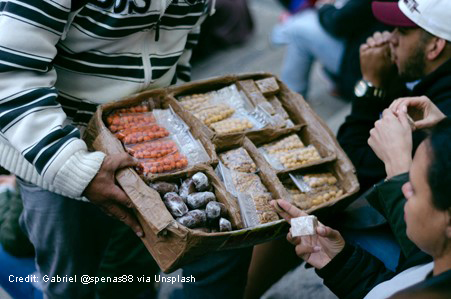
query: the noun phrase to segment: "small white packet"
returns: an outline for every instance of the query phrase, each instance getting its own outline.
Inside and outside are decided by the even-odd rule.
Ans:
[[[318,221],[316,216],[310,215],[306,216],[303,216],[291,219],[291,233],[293,237],[307,236],[311,236],[316,235],[316,229],[318,225]]]

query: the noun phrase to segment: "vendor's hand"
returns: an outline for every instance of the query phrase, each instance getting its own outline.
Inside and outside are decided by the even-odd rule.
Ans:
[[[99,171],[82,194],[90,200],[90,201],[98,206],[108,215],[116,218],[122,221],[131,228],[139,237],[143,237],[143,230],[136,217],[131,209],[133,206],[131,201],[115,180],[115,174],[117,170],[127,167],[132,167],[137,165],[137,161],[127,154],[123,153],[124,154],[107,155],[104,160]]]
[[[287,236],[287,240],[292,244],[295,245],[296,254],[305,261],[317,269],[321,269],[326,265],[344,248],[345,242],[339,232],[319,223],[317,230],[317,235],[313,236],[295,237],[294,239],[291,235],[291,229]],[[282,211],[279,210],[278,214],[290,223],[292,218],[303,216],[307,216],[307,214],[284,200],[271,201],[272,206],[278,205]]]
[[[388,88],[389,83],[398,77],[396,67],[392,61],[389,41],[391,36],[391,32],[385,31],[383,32],[377,32],[372,36],[367,39],[366,43],[360,46],[360,62],[363,79],[364,79],[372,83],[376,88]]]
[[[390,105],[389,109],[396,115],[407,112],[414,122],[414,130],[416,129],[431,128],[447,116],[439,110],[439,109],[429,98],[425,96],[419,97],[411,97],[401,98],[396,100]]]
[[[399,112],[398,117],[389,109],[385,109],[381,119],[375,122],[375,126],[370,132],[370,138],[368,139],[368,143],[378,157],[384,162],[387,175],[387,178],[409,171],[412,161],[412,137],[411,126],[408,121],[406,112]]]

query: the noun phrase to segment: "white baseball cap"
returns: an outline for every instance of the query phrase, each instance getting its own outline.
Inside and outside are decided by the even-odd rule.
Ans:
[[[394,2],[382,2],[376,1],[372,3],[372,8],[374,16],[380,21],[385,24],[397,27],[420,27],[433,35],[451,42],[451,0],[399,0],[398,3]]]

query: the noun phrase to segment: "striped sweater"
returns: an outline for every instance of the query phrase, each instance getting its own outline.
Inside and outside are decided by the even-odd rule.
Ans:
[[[98,104],[115,101],[141,90],[167,86],[180,80],[187,81],[190,77],[189,58],[198,38],[201,22],[212,9],[206,0],[89,0],[79,8],[71,5],[71,0],[0,0],[0,165],[25,180],[57,193],[74,198],[80,198],[83,191],[98,171],[105,156],[102,152],[88,152],[86,145],[80,137]]]

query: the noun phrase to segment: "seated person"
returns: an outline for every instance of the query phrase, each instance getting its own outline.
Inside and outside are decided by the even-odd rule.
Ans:
[[[418,0],[416,10],[411,10],[403,0],[397,3],[389,2],[373,2],[373,12],[380,21],[397,28],[391,33],[386,32],[374,34],[360,49],[361,68],[364,80],[359,82],[356,89],[358,97],[353,100],[351,113],[339,130],[337,137],[340,144],[354,164],[362,191],[367,190],[386,176],[384,165],[368,145],[369,131],[380,117],[382,111],[390,106],[394,99],[401,97],[426,95],[447,115],[451,115],[451,27],[444,21],[451,19],[451,2],[433,0],[429,1]],[[425,136],[420,132],[413,132],[413,149],[416,149]],[[411,91],[406,88],[405,82],[418,81]],[[424,20],[436,20],[442,26],[435,26]]]
[[[371,12],[371,0],[350,0],[343,4],[346,1],[325,0],[316,2],[316,8],[307,8],[292,16],[274,27],[272,35],[272,42],[277,45],[286,44],[287,46],[283,64],[281,78],[290,88],[306,97],[308,92],[310,72],[313,62],[317,59],[324,68],[327,74],[331,76],[339,92],[346,97],[351,97],[355,83],[361,78],[359,59],[359,47],[373,32],[387,28],[375,20]],[[356,22],[360,26],[355,26]]]
[[[297,255],[316,268],[317,274],[323,278],[325,283],[339,298],[387,298],[402,290],[417,292],[431,288],[438,289],[449,288],[451,281],[451,199],[449,195],[451,191],[451,166],[450,162],[451,144],[451,120],[447,118],[438,123],[432,130],[430,134],[419,146],[410,168],[409,181],[402,186],[402,191],[406,201],[404,208],[404,217],[398,214],[398,219],[406,219],[403,223],[392,223],[394,229],[398,235],[405,233],[408,239],[424,253],[418,251],[408,256],[399,266],[396,272],[387,270],[381,262],[366,252],[356,247],[346,244],[339,232],[321,224],[316,228],[317,240],[313,242],[311,237],[291,237],[291,231],[287,236],[288,241],[296,246],[295,251]],[[283,210],[280,214],[289,222],[292,218],[307,215],[284,200],[276,201]],[[406,227],[405,232],[398,231],[402,224]],[[393,194],[384,194],[385,198],[390,198]],[[433,258],[433,262],[428,262],[428,255]],[[399,117],[399,121],[405,121],[404,116]],[[400,111],[394,107],[394,111]]]

